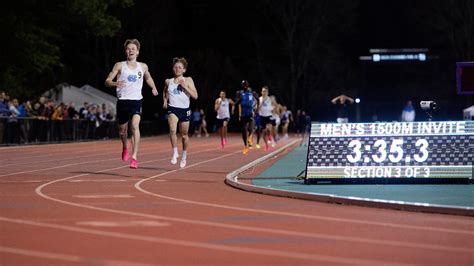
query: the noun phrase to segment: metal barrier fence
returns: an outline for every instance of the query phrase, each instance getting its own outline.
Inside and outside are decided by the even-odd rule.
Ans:
[[[43,143],[53,143],[103,139],[118,138],[117,121],[91,121],[80,119],[49,120],[32,118],[0,117],[0,146],[28,144]],[[142,136],[151,136],[165,133],[169,130],[166,122],[155,120],[157,121],[141,121],[140,126],[140,131]]]

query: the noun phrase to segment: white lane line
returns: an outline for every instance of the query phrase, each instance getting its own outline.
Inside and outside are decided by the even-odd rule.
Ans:
[[[403,229],[407,229],[431,231],[447,233],[466,234],[474,235],[474,231],[470,230],[447,229],[443,228],[436,228],[424,226],[406,225],[394,223],[379,222],[356,220],[357,219],[337,218],[325,216],[311,215],[287,212],[267,210],[241,207],[237,207],[226,205],[189,200],[164,195],[151,192],[142,188],[143,183],[159,177],[164,174],[162,174],[146,178],[139,181],[134,185],[136,189],[146,194],[156,197],[186,203],[210,207],[234,210],[257,213],[261,213],[275,215],[318,220],[321,220],[333,222],[340,222],[367,225],[373,225],[385,227],[390,227]],[[277,153],[281,150],[286,148],[287,146],[285,146],[272,153]],[[267,157],[272,157],[272,154],[268,154]],[[287,145],[291,147],[292,142]],[[161,179],[157,179],[154,181],[158,181]]]
[[[83,150],[85,149],[68,150],[60,151],[51,149],[51,147],[47,147],[46,150],[38,151],[37,147],[34,152],[28,152],[28,154],[37,154],[39,155],[29,156],[25,156],[21,157],[22,160],[27,159],[29,160],[39,158],[49,158],[48,162],[49,161],[54,160],[53,157],[65,155],[68,155],[82,153],[88,153],[101,152],[105,150],[103,148],[95,149],[91,149]],[[3,161],[8,163],[9,164],[4,164],[0,165],[0,167],[27,163],[29,162],[15,163],[9,163],[7,162],[13,162],[17,161],[16,155],[20,155],[18,154],[13,154],[14,158]],[[54,151],[53,153],[51,152]]]
[[[37,183],[46,182],[46,180],[0,180],[0,183]]]
[[[126,261],[110,260],[99,258],[94,258],[74,255],[70,255],[50,252],[38,251],[26,249],[17,248],[13,247],[0,246],[0,252],[13,254],[26,256],[40,258],[73,262],[80,263],[100,265],[151,265],[149,264],[145,264],[134,262]]]
[[[37,169],[25,171],[17,172],[6,174],[0,175],[0,177],[3,177],[16,175],[30,173],[44,171],[53,170],[67,167],[80,165],[87,164],[103,162],[110,161],[117,161],[120,159],[118,158],[109,158],[111,159],[97,160],[89,161],[74,163],[67,164],[54,167],[52,167]],[[159,151],[157,152],[148,153],[148,154],[163,153],[163,151]],[[130,167],[127,165],[123,167]],[[141,154],[144,155],[146,154]]]
[[[36,172],[43,171],[53,170],[67,167],[80,165],[92,163],[107,162],[105,161],[119,160],[115,158],[111,159],[98,160],[82,162],[67,164],[54,167],[43,168],[39,169],[24,171],[11,173],[7,174],[0,175],[0,177],[4,177],[9,176],[23,174]],[[129,167],[127,164],[126,166],[122,166],[125,167]]]
[[[0,146],[0,150],[7,149],[19,149],[19,151],[14,152],[21,152],[20,149],[27,149],[30,148],[35,151],[42,148],[49,150],[53,146],[59,146],[63,147],[72,146],[86,145],[93,146],[90,144],[102,144],[111,143],[109,144],[121,143],[119,138],[115,139],[101,140],[94,140],[80,141],[61,143],[54,143],[38,145],[34,144],[29,145],[11,146]],[[141,143],[150,142],[155,142],[155,139],[164,139],[164,141],[169,141],[169,135],[158,135],[160,136],[141,137]]]
[[[132,179],[95,179],[97,180],[89,179],[80,179],[78,180],[69,180],[68,182],[74,183],[87,182],[94,182],[98,183],[107,182],[119,182],[136,181]]]
[[[28,164],[28,165],[47,162],[55,161],[55,162],[67,160],[75,160],[83,158],[87,158],[100,156],[103,157],[104,155],[118,153],[112,151],[110,148],[111,152],[104,153],[104,149],[100,149],[100,153],[95,153],[92,151],[83,151],[88,153],[87,155],[70,157],[64,158],[63,156],[60,158],[49,158],[50,157],[58,156],[60,154],[55,154],[47,156],[42,156],[42,158],[47,157],[48,159],[41,160],[35,161],[30,161],[28,157],[24,157],[18,158],[22,160],[28,159],[28,161],[26,162],[20,162],[0,165],[0,168],[15,166]],[[70,155],[70,153],[66,153],[65,155]]]
[[[48,159],[36,161],[27,160],[26,162],[19,162],[7,164],[0,165],[0,168],[27,164],[31,165],[32,164],[55,161],[55,162],[67,160],[72,160],[84,158],[96,157],[98,156],[103,157],[109,154],[117,154],[117,148],[110,148],[106,149],[102,148],[101,149],[91,150],[83,150],[71,152],[65,152],[64,155],[70,155],[76,153],[89,153],[86,155],[70,157],[66,157],[62,156],[61,158],[49,158],[54,157],[62,154],[55,153],[50,155],[45,156],[45,155],[40,156],[28,157],[21,157],[21,161],[22,160],[40,157],[43,158],[48,158]],[[156,148],[147,148],[140,149],[141,152],[152,150],[156,150]],[[143,153],[146,154],[148,153]]]
[[[224,228],[229,229],[265,233],[311,238],[353,242],[359,243],[379,245],[381,244],[386,245],[407,247],[428,249],[448,251],[459,252],[466,252],[470,253],[471,249],[459,247],[449,247],[426,244],[408,243],[400,241],[378,240],[359,238],[355,237],[337,236],[326,234],[321,234],[306,232],[302,232],[279,229],[274,229],[257,227],[236,225],[216,222],[212,222],[181,218],[156,215],[106,208],[71,202],[55,198],[45,194],[42,191],[45,187],[55,183],[65,181],[73,178],[76,176],[72,176],[52,181],[37,187],[35,191],[39,196],[49,200],[65,204],[67,205],[107,212],[141,217],[168,221],[207,226]],[[181,169],[177,169],[161,173],[151,177],[154,178],[206,163],[224,158],[241,152],[240,150],[232,153],[210,159],[193,164]],[[109,171],[107,170],[102,170],[102,172]]]
[[[72,197],[81,198],[89,198],[93,199],[102,198],[132,198],[135,196],[128,194],[121,194],[117,195],[72,195]]]
[[[326,220],[334,221],[335,220],[349,223],[370,224],[375,224],[381,226],[401,227],[397,224],[371,222],[349,219],[335,218],[319,216],[306,215],[293,213],[274,211],[247,208],[235,207],[224,205],[194,201],[160,195],[143,189],[139,186],[144,182],[167,174],[169,173],[162,173],[139,181],[135,184],[135,188],[143,193],[157,197],[176,201],[186,203],[205,206],[243,211],[293,217]],[[472,252],[472,249],[459,247],[455,247],[432,244],[412,243],[404,241],[382,240],[359,238],[360,237],[337,236],[324,234],[320,234],[307,232],[303,234],[303,236],[315,238],[340,241],[344,241],[369,244],[416,248],[448,251],[463,252]],[[299,232],[294,231],[276,230],[272,229],[260,228],[261,232],[265,232],[283,234],[293,234],[302,236]],[[474,232],[463,230],[449,230],[449,233],[453,232],[465,234],[466,233],[472,234]],[[411,226],[405,225],[410,229],[414,229],[418,230],[425,229],[428,227]],[[252,228],[244,227],[246,228],[241,230],[252,230]],[[447,230],[449,229],[439,229],[442,230]],[[284,149],[285,147],[280,148]],[[188,166],[192,167],[193,165]]]
[[[17,172],[0,175],[0,177],[3,177],[15,175],[29,173],[51,170],[63,168],[71,166],[74,166],[86,164],[93,164],[101,162],[112,161],[117,161],[121,159],[119,158],[109,158],[111,159],[97,160],[87,161],[83,162],[73,163],[62,165],[54,167],[43,168],[32,170]],[[140,154],[140,156],[148,155],[150,154],[154,154],[169,153],[169,151],[160,151]],[[156,160],[150,160],[152,161],[140,162],[140,164],[158,161]],[[209,145],[198,145],[195,147],[207,146]],[[130,166],[128,165],[124,166],[123,167],[123,168],[128,167]]]
[[[170,223],[154,221],[137,221],[131,220],[133,221],[88,221],[76,222],[77,225],[84,225],[96,227],[163,227],[168,226],[171,224]]]
[[[92,234],[102,236],[133,240],[144,241],[156,243],[173,245],[222,251],[234,253],[240,253],[269,256],[274,257],[281,257],[314,261],[336,263],[343,263],[352,265],[356,264],[367,265],[406,265],[408,264],[396,263],[390,263],[385,260],[381,261],[377,260],[369,260],[350,258],[342,258],[340,255],[336,257],[332,256],[311,254],[286,251],[279,251],[267,249],[241,247],[192,241],[148,236],[136,235],[124,233],[105,231],[94,229],[88,229],[79,227],[46,223],[16,219],[12,219],[4,217],[0,217],[0,221],[33,226],[56,229],[74,232]]]
[[[54,156],[81,153],[91,153],[104,151],[109,149],[100,148],[94,149],[94,147],[99,146],[104,146],[109,147],[112,145],[116,145],[116,147],[121,147],[122,143],[119,139],[111,141],[104,141],[78,142],[57,144],[37,145],[32,145],[21,147],[19,148],[31,148],[31,151],[25,151],[30,155],[35,155],[26,157],[24,156],[20,159],[48,158]],[[168,145],[169,140],[160,141],[161,136],[156,137],[145,137],[141,138],[141,143],[144,148],[150,142],[154,145],[159,145],[166,142]],[[67,148],[70,144],[75,146],[80,144],[88,144],[87,150],[81,147],[70,147],[70,149],[62,149]],[[4,163],[17,161],[17,158],[5,158]],[[22,151],[15,151],[18,153],[12,153],[13,156],[19,155],[26,152]],[[54,149],[54,146],[60,146],[61,149],[57,150]],[[50,155],[51,151],[56,151],[56,152]],[[3,149],[0,147],[0,151]],[[110,148],[111,151],[114,148]],[[155,140],[157,137],[158,141]],[[2,147],[5,148],[10,148],[8,147]]]
[[[54,143],[42,145],[30,145],[10,146],[6,146],[0,147],[0,150],[5,149],[25,149],[30,148],[35,150],[38,148],[42,148],[47,149],[52,146],[65,146],[74,145],[74,146],[78,145],[93,144],[99,142],[104,142],[101,140],[98,140],[94,141],[75,142],[67,143]],[[114,140],[108,140],[105,142],[111,142]]]

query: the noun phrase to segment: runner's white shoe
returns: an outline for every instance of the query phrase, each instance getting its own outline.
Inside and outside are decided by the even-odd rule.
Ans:
[[[181,159],[180,164],[180,168],[184,168],[186,165],[186,159]]]
[[[178,154],[174,154],[172,157],[171,161],[171,165],[172,163],[173,165],[177,163],[177,158],[180,156]]]

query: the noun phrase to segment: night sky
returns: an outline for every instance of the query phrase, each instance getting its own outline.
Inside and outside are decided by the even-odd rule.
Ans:
[[[123,45],[126,38],[138,38],[142,45],[139,60],[148,64],[153,77],[161,92],[164,80],[172,76],[171,65],[172,57],[186,57],[190,63],[187,74],[195,80],[200,96],[192,105],[213,112],[211,104],[222,88],[231,96],[235,95],[243,78],[249,80],[253,88],[259,92],[262,85],[269,85],[271,94],[275,94],[279,101],[293,109],[306,109],[311,113],[313,120],[328,121],[335,119],[335,109],[330,103],[331,99],[341,93],[361,98],[362,121],[370,121],[375,113],[382,120],[390,121],[397,119],[405,101],[411,98],[415,103],[421,100],[434,100],[440,103],[439,119],[462,119],[462,109],[473,104],[473,96],[457,96],[455,84],[455,62],[460,61],[473,61],[474,51],[464,44],[474,40],[474,22],[462,18],[474,14],[474,4],[472,0],[447,1],[375,0],[347,1],[269,1],[265,0],[221,1],[198,0],[168,1],[135,0],[133,6],[124,8],[111,5],[106,11],[120,20],[121,28],[112,36],[97,36],[79,29],[62,32],[60,45],[62,67],[50,77],[35,83],[43,91],[61,82],[67,82],[77,86],[89,84],[105,91],[112,91],[103,87],[103,82],[115,62],[124,60]],[[359,60],[359,56],[368,55],[371,48],[427,48],[429,58],[433,56],[438,58],[424,62],[404,62],[376,63]],[[153,98],[148,87],[144,87],[144,109],[146,118],[153,118],[155,113],[161,113],[161,96]],[[461,38],[458,45],[449,40],[451,30],[470,26],[471,32]],[[285,39],[288,35],[285,27],[295,21],[285,20],[287,14],[298,14],[291,38]],[[292,72],[292,62],[297,68],[304,65],[299,71]],[[419,120],[425,119],[418,107]]]

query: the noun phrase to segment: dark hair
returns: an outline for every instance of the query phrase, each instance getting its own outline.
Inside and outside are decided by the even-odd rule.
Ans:
[[[242,87],[249,86],[249,82],[246,80],[242,80],[241,85]]]
[[[137,50],[140,50],[140,42],[136,39],[127,39],[124,44],[124,45],[125,50],[129,44],[135,44],[137,46]]]
[[[185,70],[186,69],[187,69],[188,64],[186,59],[183,57],[180,58],[176,57],[174,58],[173,59],[173,66],[177,63],[182,63]]]

